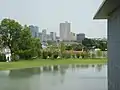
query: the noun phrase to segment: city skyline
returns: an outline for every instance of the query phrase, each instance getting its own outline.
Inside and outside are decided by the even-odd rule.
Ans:
[[[106,20],[99,21],[95,20],[94,22],[92,17],[93,17],[103,0],[85,0],[81,2],[81,0],[50,0],[52,1],[46,0],[11,0],[13,1],[6,0],[2,0],[0,4],[0,12],[1,12],[0,16],[0,20],[7,17],[8,18],[14,19],[18,21],[23,25],[25,24],[30,25],[38,26],[40,29],[40,30],[45,28],[48,32],[52,32],[51,31],[58,33],[56,34],[59,35],[59,23],[66,21],[70,22],[72,24],[71,29],[71,31],[77,33],[82,32],[80,33],[85,33],[87,37],[96,37],[94,38],[101,37],[106,37],[107,31],[107,27]],[[22,8],[21,6],[22,4]]]

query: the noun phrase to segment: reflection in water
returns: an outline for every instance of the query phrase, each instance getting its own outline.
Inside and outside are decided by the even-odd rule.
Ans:
[[[35,74],[40,74],[40,68],[25,68],[27,69],[22,69],[14,70],[10,70],[9,76],[12,78],[19,78],[17,77],[21,78],[24,78],[29,77]]]
[[[9,73],[0,72],[0,90],[62,90],[60,89],[67,90],[103,90],[107,90],[107,84],[106,73],[106,69],[105,65],[100,64],[96,65],[88,65],[86,64],[82,65],[76,64],[78,65],[73,64],[75,65],[65,65],[43,66],[36,68],[30,68],[15,70],[10,70]],[[8,75],[5,75],[6,74]]]
[[[102,69],[102,66],[104,65],[99,64],[95,66],[97,67],[96,68],[98,71],[99,73]]]

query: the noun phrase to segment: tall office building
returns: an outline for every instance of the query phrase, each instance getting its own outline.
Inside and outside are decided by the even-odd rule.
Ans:
[[[50,37],[52,41],[56,41],[56,33],[54,32],[50,32]]]
[[[36,37],[37,39],[38,36],[39,28],[40,27],[31,25],[29,26],[32,36],[32,37]]]
[[[42,41],[42,33],[40,31],[38,34],[38,38]]]
[[[77,41],[83,42],[81,41],[85,39],[85,34],[84,33],[81,33],[77,34]]]
[[[43,29],[42,32],[42,42],[46,42],[47,40],[47,33],[46,29]]]
[[[60,23],[60,39],[63,41],[69,41],[70,39],[70,37],[71,35],[70,36],[71,32],[70,34],[71,24],[66,21],[65,23]]]
[[[47,41],[51,41],[52,39],[50,35],[51,34],[47,34]]]

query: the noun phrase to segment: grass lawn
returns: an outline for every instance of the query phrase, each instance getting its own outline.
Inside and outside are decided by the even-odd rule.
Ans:
[[[8,62],[10,63],[6,62],[0,62],[0,70],[8,70],[22,68],[23,68],[38,67],[42,65],[47,65],[62,64],[103,64],[107,63],[107,59],[65,59],[51,60],[46,59],[48,60],[36,59],[34,60],[30,60],[26,61],[28,60],[23,60],[16,62]]]

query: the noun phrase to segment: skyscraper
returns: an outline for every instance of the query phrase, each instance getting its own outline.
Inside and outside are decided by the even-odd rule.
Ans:
[[[71,28],[71,24],[66,21],[65,23],[60,23],[60,40],[65,41],[69,41],[70,39],[71,34],[70,36],[71,33],[70,32],[71,30],[70,31]]]
[[[52,41],[56,41],[56,33],[54,32],[50,32],[50,36]]]
[[[31,25],[29,26],[32,36],[32,37],[36,37],[37,38],[38,37],[39,27]]]
[[[43,29],[42,32],[42,41],[45,42],[47,41],[47,33],[46,29]]]
[[[42,33],[40,32],[39,31],[38,36],[40,40],[41,42],[42,40]]]

